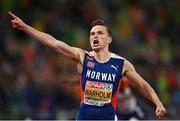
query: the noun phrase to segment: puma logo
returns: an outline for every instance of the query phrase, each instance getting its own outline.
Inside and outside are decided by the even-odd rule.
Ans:
[[[117,71],[118,66],[111,65],[112,69],[113,68]]]

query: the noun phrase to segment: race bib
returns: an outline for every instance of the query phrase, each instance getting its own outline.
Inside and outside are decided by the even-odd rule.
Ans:
[[[113,84],[99,82],[87,81],[86,82],[84,94],[84,103],[89,105],[100,106],[104,106],[105,104],[109,104],[111,101],[112,94]]]

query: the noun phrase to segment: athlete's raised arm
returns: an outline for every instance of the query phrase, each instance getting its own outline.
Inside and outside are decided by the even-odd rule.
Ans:
[[[157,117],[160,118],[164,117],[167,113],[166,110],[161,102],[153,89],[135,70],[134,67],[129,61],[125,60],[124,65],[124,76],[126,76],[127,77],[129,82],[134,85],[138,87],[147,97],[149,99],[156,105],[156,110],[155,112]]]
[[[81,62],[84,55],[84,51],[82,49],[74,47],[72,47],[63,42],[56,39],[50,35],[46,33],[39,31],[32,27],[28,25],[24,22],[18,17],[12,13],[10,12],[8,12],[9,14],[12,18],[11,22],[14,29],[15,28],[16,28],[26,33],[31,37],[35,39],[42,44],[52,48],[58,52],[59,53],[69,58],[78,62]]]

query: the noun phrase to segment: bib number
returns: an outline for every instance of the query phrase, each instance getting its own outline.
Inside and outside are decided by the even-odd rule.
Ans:
[[[112,84],[99,82],[87,81],[86,82],[84,96],[84,103],[88,105],[101,106],[105,106],[103,105],[111,103],[112,92],[113,86]]]

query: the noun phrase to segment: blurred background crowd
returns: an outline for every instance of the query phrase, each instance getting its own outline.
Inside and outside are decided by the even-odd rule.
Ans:
[[[168,111],[168,116],[164,119],[179,119],[180,109],[180,44],[179,40],[180,36],[180,0],[0,0],[0,119],[67,119],[65,120],[75,119],[79,106],[79,92],[79,76],[77,73],[75,63],[59,55],[51,49],[43,46],[22,32],[14,29],[10,25],[10,19],[7,13],[11,11],[21,18],[23,21],[39,30],[50,34],[56,38],[63,41],[72,46],[75,46],[90,51],[89,38],[90,23],[97,18],[101,18],[106,21],[113,34],[113,41],[110,48],[114,52],[124,57],[134,64],[137,71],[153,88],[156,92]],[[118,112],[132,113],[129,111],[125,111],[125,102],[139,106],[134,106],[139,113],[140,119],[156,119],[155,114],[155,108],[149,101],[145,99],[141,92],[136,91],[137,89],[130,86],[131,91],[123,91],[130,95],[134,95],[132,101],[126,101],[122,104],[122,91],[119,98],[118,105]]]

